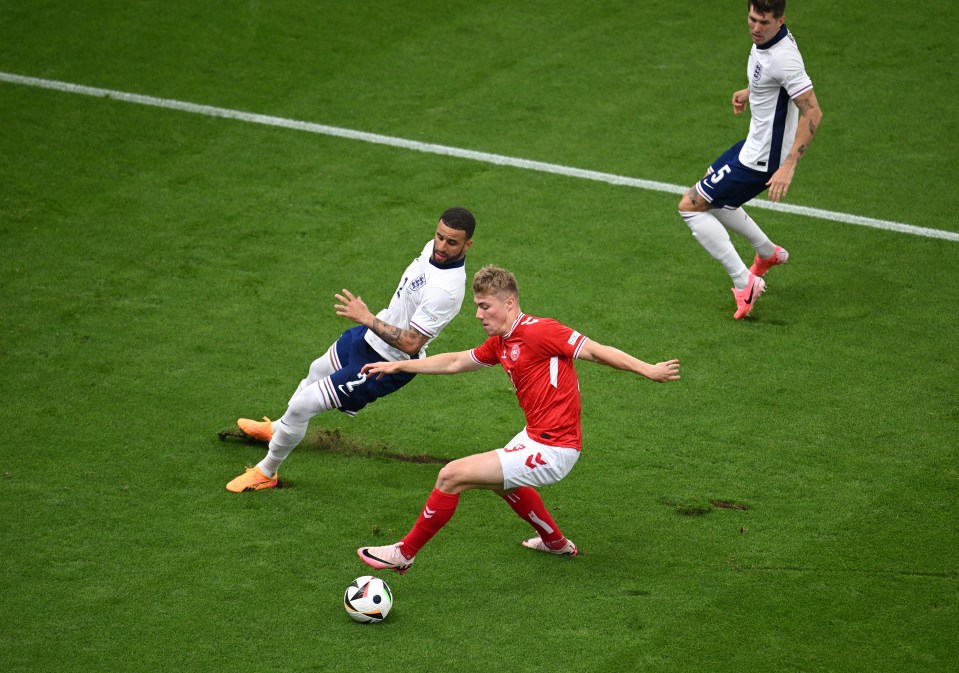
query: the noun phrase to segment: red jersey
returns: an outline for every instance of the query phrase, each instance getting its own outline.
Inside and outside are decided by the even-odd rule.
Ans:
[[[479,364],[492,367],[499,362],[507,372],[514,386],[519,403],[526,417],[528,435],[546,445],[582,449],[581,408],[578,380],[573,361],[588,338],[551,318],[539,318],[520,313],[507,335],[490,337],[481,345],[470,351],[472,358]]]

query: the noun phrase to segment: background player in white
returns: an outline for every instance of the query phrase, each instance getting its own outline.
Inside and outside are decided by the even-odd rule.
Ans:
[[[520,309],[516,279],[510,271],[488,265],[474,275],[473,287],[476,315],[490,338],[473,350],[431,356],[425,359],[369,364],[362,369],[369,375],[390,376],[401,372],[431,374],[454,374],[502,364],[513,384],[528,425],[502,448],[452,461],[440,470],[435,486],[412,530],[398,544],[358,549],[359,558],[374,568],[407,572],[417,552],[452,518],[462,492],[472,489],[489,489],[502,496],[518,515],[532,525],[539,535],[524,541],[522,545],[536,550],[561,555],[577,555],[577,546],[562,534],[534,487],[553,484],[565,477],[577,462],[582,445],[579,386],[573,359],[585,360],[636,373],[659,383],[679,379],[679,361],[671,360],[651,365],[619,350],[598,343],[552,319],[529,316]]]
[[[352,416],[367,404],[398,390],[413,378],[412,374],[398,374],[374,380],[361,371],[364,364],[385,359],[393,361],[424,357],[427,346],[458,313],[463,303],[466,282],[465,255],[471,244],[476,220],[467,209],[450,207],[439,219],[433,239],[406,269],[388,307],[374,316],[362,299],[345,289],[334,297],[341,303],[334,305],[336,313],[359,324],[345,332],[321,357],[315,360],[288,403],[287,410],[278,421],[238,419],[238,426],[249,436],[269,443],[269,453],[260,463],[228,483],[226,489],[235,492],[272,488],[278,485],[277,469],[305,435],[310,419],[322,412],[337,409]]]
[[[805,153],[822,119],[822,114],[795,40],[785,25],[785,0],[748,0],[748,24],[753,42],[747,68],[749,87],[732,94],[732,106],[735,114],[740,115],[749,103],[752,109],[749,136],[728,150],[710,166],[704,178],[686,192],[679,204],[680,214],[703,247],[726,268],[734,284],[733,291],[737,306],[733,318],[744,319],[766,287],[763,277],[771,266],[787,263],[788,251],[772,242],[741,206],[768,188],[770,201],[779,201],[786,196],[798,163]],[[743,235],[755,248],[756,254],[752,265],[748,270],[732,244],[727,229]]]

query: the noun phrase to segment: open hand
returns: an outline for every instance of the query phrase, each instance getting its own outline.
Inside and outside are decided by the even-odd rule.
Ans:
[[[795,169],[793,165],[787,163],[782,165],[772,176],[767,183],[768,189],[768,196],[770,201],[777,202],[785,198],[794,175]]]
[[[341,294],[335,294],[335,297],[340,303],[333,306],[337,314],[359,324],[370,326],[374,317],[361,297],[355,296],[347,289],[343,289]]]

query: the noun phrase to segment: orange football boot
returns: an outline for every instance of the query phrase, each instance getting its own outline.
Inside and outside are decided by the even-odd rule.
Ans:
[[[271,441],[273,434],[272,425],[272,421],[264,415],[264,421],[256,421],[244,418],[238,419],[237,424],[241,431],[253,439],[267,443]]]
[[[247,468],[244,474],[237,477],[231,481],[226,486],[226,490],[237,493],[254,490],[259,490],[278,487],[278,474],[268,478],[257,466],[251,468]]]

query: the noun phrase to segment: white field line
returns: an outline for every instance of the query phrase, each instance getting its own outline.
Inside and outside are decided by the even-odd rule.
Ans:
[[[113,99],[137,104],[294,130],[390,146],[410,150],[553,174],[666,193],[682,194],[688,187],[678,185],[629,177],[549,163],[428,143],[314,123],[148,96],[0,72],[0,81],[70,93]],[[756,200],[750,202],[750,207],[764,209],[921,236],[959,242],[959,233],[796,205]]]

